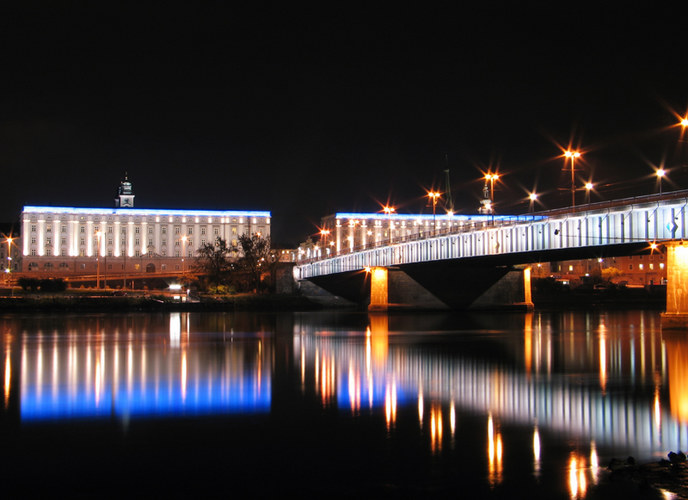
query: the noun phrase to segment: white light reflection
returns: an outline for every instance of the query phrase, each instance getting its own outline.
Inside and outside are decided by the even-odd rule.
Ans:
[[[539,476],[541,465],[541,446],[539,432],[536,425],[533,432],[533,444],[534,474],[536,477]]]
[[[492,413],[488,413],[488,477],[491,488],[502,482],[502,473],[503,469],[502,460],[502,436],[498,429],[495,429],[495,425],[493,421]]]

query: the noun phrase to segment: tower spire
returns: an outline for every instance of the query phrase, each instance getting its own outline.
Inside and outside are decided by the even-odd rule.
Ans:
[[[120,208],[134,208],[134,196],[132,183],[128,179],[128,174],[125,170],[124,180],[120,184],[117,191],[117,195],[115,199],[115,207]]]

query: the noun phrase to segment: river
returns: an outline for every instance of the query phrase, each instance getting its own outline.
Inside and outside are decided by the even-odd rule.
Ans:
[[[3,475],[23,497],[45,494],[75,497],[129,496],[206,497],[299,495],[303,497],[351,495],[486,498],[596,498],[600,493],[610,459],[632,456],[639,462],[657,461],[671,451],[688,450],[688,336],[662,333],[659,312],[635,310],[477,314],[368,314],[359,312],[247,313],[153,313],[62,315],[2,315],[3,401],[0,422]]]

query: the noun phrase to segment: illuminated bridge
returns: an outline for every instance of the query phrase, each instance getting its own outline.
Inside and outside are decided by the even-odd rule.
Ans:
[[[688,237],[686,225],[686,207],[688,203],[688,190],[599,203],[527,216],[438,216],[432,219],[429,230],[415,232],[411,235],[400,226],[402,222],[410,224],[414,216],[378,214],[377,226],[386,229],[387,239],[363,239],[356,220],[349,218],[347,227],[338,227],[337,252],[299,262],[294,271],[296,280],[308,280],[337,295],[352,296],[352,291],[365,289],[363,271],[373,271],[370,304],[384,306],[389,303],[402,302],[464,308],[486,300],[516,303],[530,303],[529,271],[522,266],[519,272],[522,278],[507,277],[517,266],[530,263],[627,254],[646,248],[652,242],[680,241]],[[488,290],[504,278],[509,279],[525,290],[517,294],[513,285],[501,285],[501,290]],[[469,283],[473,293],[458,290],[457,283]],[[340,249],[339,232],[349,244]],[[672,251],[668,252],[668,272],[671,273]],[[380,275],[380,286],[376,286],[376,270]],[[392,298],[397,291],[400,301]],[[485,299],[485,292],[493,296]],[[367,234],[374,234],[369,227]]]

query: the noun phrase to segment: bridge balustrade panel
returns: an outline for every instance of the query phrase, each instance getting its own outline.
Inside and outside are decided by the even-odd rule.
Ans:
[[[516,218],[508,223],[495,223],[491,225],[461,225],[454,231],[435,235],[429,234],[424,238],[392,241],[390,245],[383,241],[376,246],[295,266],[297,280],[314,276],[360,270],[369,267],[382,267],[428,261],[467,258],[506,254],[624,244],[686,238],[686,207],[688,199],[681,198],[667,201],[613,207],[604,210],[594,209],[562,214],[539,220],[520,220]]]

